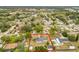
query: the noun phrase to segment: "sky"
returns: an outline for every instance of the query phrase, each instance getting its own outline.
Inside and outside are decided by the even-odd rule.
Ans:
[[[0,0],[0,6],[79,6],[79,0]]]

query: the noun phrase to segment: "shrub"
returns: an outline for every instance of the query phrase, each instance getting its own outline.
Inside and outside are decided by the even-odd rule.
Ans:
[[[48,49],[44,46],[38,46],[33,49],[36,51],[44,51]]]

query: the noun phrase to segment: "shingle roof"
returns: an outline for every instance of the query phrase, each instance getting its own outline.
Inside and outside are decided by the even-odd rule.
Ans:
[[[43,41],[45,39],[41,37],[42,38],[37,38],[36,41]]]

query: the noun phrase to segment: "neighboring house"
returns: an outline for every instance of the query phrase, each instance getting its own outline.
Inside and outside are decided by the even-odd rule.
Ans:
[[[18,45],[18,43],[10,43],[12,44],[7,44],[2,48],[7,49],[13,49],[17,47]]]
[[[56,38],[51,41],[54,43],[54,46],[60,46],[64,43],[59,39],[61,38]]]
[[[57,41],[59,43],[69,42],[68,38],[64,37],[62,38],[56,38],[53,40],[51,41]]]
[[[60,41],[64,43],[65,43],[69,42],[68,38],[64,37],[59,39],[61,40]]]
[[[64,37],[60,38],[58,38],[52,39],[52,43],[53,42],[55,46],[60,46],[64,44],[64,43],[68,43],[69,42],[68,38]]]

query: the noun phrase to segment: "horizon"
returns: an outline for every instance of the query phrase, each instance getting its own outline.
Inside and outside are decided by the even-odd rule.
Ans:
[[[79,9],[79,6],[0,6],[0,8],[4,9],[5,7],[6,9],[13,8],[31,8],[40,9],[38,8],[43,9],[43,8],[54,9],[52,8],[59,9],[68,8],[72,8]]]

